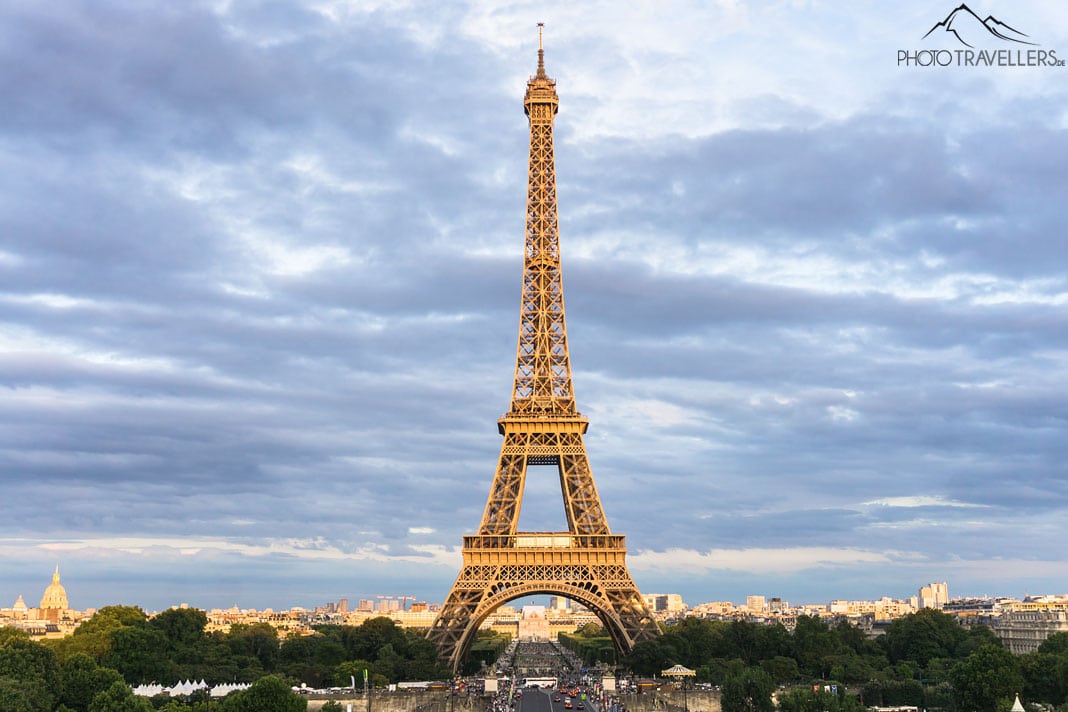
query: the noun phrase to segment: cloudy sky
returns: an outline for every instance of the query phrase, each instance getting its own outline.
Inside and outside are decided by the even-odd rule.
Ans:
[[[942,30],[922,38],[957,2],[815,1],[671,3],[444,3],[362,0],[159,2],[6,0],[0,11],[0,607],[22,594],[34,605],[58,562],[72,605],[284,607],[392,594],[442,601],[459,570],[461,537],[478,526],[501,443],[495,421],[509,406],[518,320],[528,133],[521,97],[536,63],[537,21],[545,22],[546,66],[561,96],[556,152],[570,346],[579,407],[591,422],[586,445],[611,527],[627,536],[631,571],[643,592],[680,592],[690,604],[764,594],[799,603],[910,595],[927,582],[948,580],[951,595],[1068,593],[1068,67],[899,66],[898,51],[966,48]],[[975,46],[1068,53],[1068,4],[975,0],[971,7],[1028,34],[1033,46],[1010,43],[968,27]],[[532,469],[520,526],[545,531],[566,526],[555,471]]]

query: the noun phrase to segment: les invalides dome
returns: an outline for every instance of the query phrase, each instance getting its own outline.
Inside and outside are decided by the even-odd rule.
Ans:
[[[67,610],[69,606],[66,592],[64,588],[60,583],[60,578],[58,564],[52,578],[52,583],[46,588],[39,607],[44,612],[50,610],[54,610],[58,611]]]

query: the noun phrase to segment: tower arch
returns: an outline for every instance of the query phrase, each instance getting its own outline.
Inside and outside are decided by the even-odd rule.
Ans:
[[[482,624],[501,606],[523,597],[539,595],[559,595],[581,604],[594,613],[610,637],[617,652],[623,654],[631,649],[635,642],[628,633],[628,628],[615,609],[594,585],[581,585],[544,581],[527,581],[500,591],[484,599],[479,612],[472,616],[467,616],[467,624],[460,633],[448,662],[454,670],[458,670],[469,651]],[[644,601],[640,599],[632,604],[636,609],[639,605],[644,609]],[[649,618],[654,627],[656,622]]]

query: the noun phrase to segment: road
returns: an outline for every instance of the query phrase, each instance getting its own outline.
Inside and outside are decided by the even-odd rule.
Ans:
[[[531,688],[523,689],[523,694],[516,712],[600,712],[599,708],[589,694],[583,703],[585,711],[577,709],[580,702],[579,698],[572,699],[572,709],[566,709],[565,700],[569,699],[567,695],[560,694],[555,691]],[[554,701],[556,697],[560,697],[560,701]]]

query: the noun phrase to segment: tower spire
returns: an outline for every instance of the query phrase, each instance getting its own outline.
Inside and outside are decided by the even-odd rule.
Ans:
[[[538,54],[538,60],[537,77],[542,78],[546,77],[544,66],[543,34],[544,23],[539,22],[538,25],[539,43]]]
[[[568,353],[560,260],[553,133],[553,124],[559,102],[554,81],[545,73],[541,34],[542,26],[539,22],[539,56],[537,72],[528,82],[524,102],[530,128],[524,269],[521,299],[519,341],[512,401],[508,417],[545,415],[578,417],[573,393],[570,360]]]

